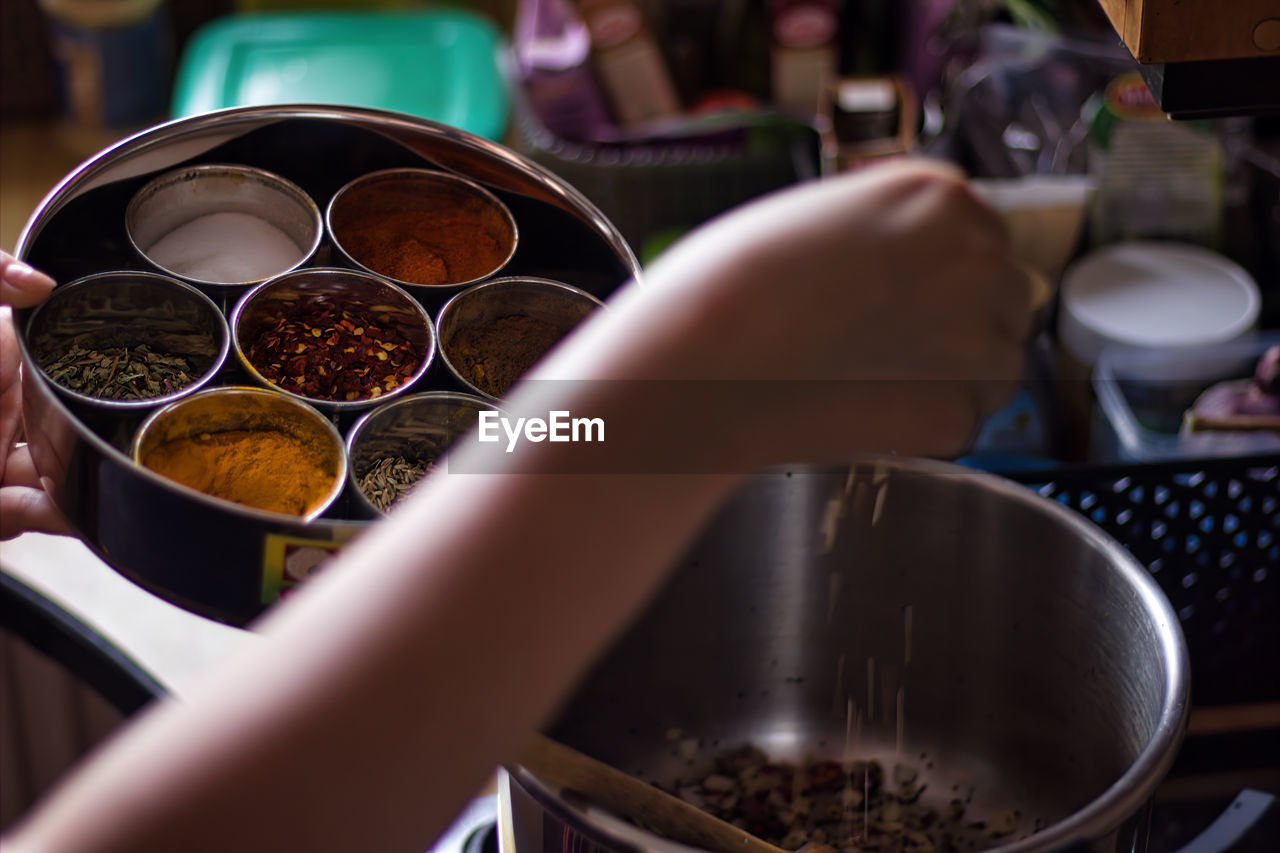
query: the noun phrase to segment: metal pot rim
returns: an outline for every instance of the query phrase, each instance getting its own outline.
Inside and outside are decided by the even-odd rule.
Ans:
[[[1158,632],[1165,689],[1159,718],[1150,737],[1129,767],[1106,789],[1081,808],[1023,840],[987,848],[998,853],[1028,853],[1034,851],[1063,849],[1083,841],[1106,836],[1143,807],[1172,765],[1182,739],[1190,708],[1189,653],[1177,615],[1164,592],[1141,564],[1112,537],[1070,509],[1040,495],[1022,485],[990,473],[935,460],[857,454],[846,466],[817,466],[769,470],[756,476],[801,476],[844,470],[857,465],[888,467],[896,472],[976,482],[1005,498],[1047,515],[1073,530],[1082,539],[1107,556],[1107,561],[1137,594]],[[597,822],[564,802],[555,791],[524,766],[512,766],[509,770],[542,806],[575,827],[585,825],[616,850],[664,853],[689,853],[695,849],[615,819]]]

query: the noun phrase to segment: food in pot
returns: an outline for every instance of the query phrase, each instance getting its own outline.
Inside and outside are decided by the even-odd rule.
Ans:
[[[760,749],[748,745],[717,755],[713,772],[690,785],[678,784],[667,789],[685,801],[760,838],[788,850],[823,847],[846,853],[921,853],[970,850],[995,843],[1021,829],[1040,828],[1024,826],[1021,814],[1004,808],[979,814],[971,809],[972,791],[953,790],[948,804],[940,810],[921,802],[928,785],[919,769],[906,763],[896,763],[888,773],[879,761],[855,761],[845,764],[830,760],[812,760],[799,765],[771,761]]]

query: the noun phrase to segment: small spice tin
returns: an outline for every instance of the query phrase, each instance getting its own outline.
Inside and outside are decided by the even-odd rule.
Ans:
[[[229,329],[216,304],[195,288],[173,278],[145,272],[119,271],[91,275],[58,287],[51,296],[31,313],[25,330],[35,363],[60,392],[74,403],[123,414],[157,407],[194,392],[210,381],[223,365],[229,350]]]
[[[279,276],[248,291],[235,306],[230,319],[232,341],[238,360],[255,381],[327,410],[341,411],[365,408],[409,390],[426,372],[436,351],[432,321],[420,304],[395,284],[374,275],[338,268],[307,268]]]
[[[440,310],[437,320],[437,332],[442,360],[456,379],[473,392],[492,400],[499,400],[514,382],[590,313],[603,305],[600,300],[580,289],[557,281],[538,277],[502,277],[475,285],[451,298]]]
[[[444,295],[496,274],[514,257],[518,242],[518,226],[509,208],[490,192],[470,180],[442,172],[424,169],[392,169],[362,175],[339,190],[326,208],[325,223],[334,247],[342,258],[356,267],[384,276],[423,294]]]
[[[557,177],[498,144],[451,127],[403,114],[359,108],[299,105],[236,108],[172,121],[139,133],[92,158],[66,177],[34,212],[17,243],[18,256],[61,282],[138,267],[140,255],[125,226],[129,210],[149,184],[194,167],[223,170],[229,164],[272,175],[296,187],[322,211],[341,189],[362,176],[405,169],[454,175],[498,199],[518,226],[522,249],[505,261],[504,273],[558,279],[603,299],[639,272],[639,264],[620,234],[584,197]],[[320,513],[293,515],[241,505],[186,488],[136,463],[132,454],[139,418],[148,413],[79,405],[37,368],[29,328],[35,309],[15,310],[22,375],[26,433],[36,472],[79,536],[113,568],[155,594],[190,610],[234,625],[247,625],[312,569],[368,528],[370,512],[355,495],[341,494]],[[236,399],[249,392],[282,401],[331,424],[357,420],[359,407],[339,409],[262,388],[238,358],[229,358],[184,404],[237,387]],[[397,305],[422,331],[433,327],[421,304],[435,290],[379,280],[377,305]],[[447,370],[426,370],[407,388],[363,404],[368,408],[449,387]],[[226,317],[251,286],[195,283]],[[310,252],[297,264],[297,272],[317,273],[317,255]],[[365,271],[343,269],[329,275],[373,278]],[[50,306],[74,286],[63,282],[55,289]],[[172,214],[178,224],[193,211],[189,209]]]
[[[496,411],[494,404],[473,395],[443,391],[432,391],[411,395],[386,403],[367,413],[352,427],[347,436],[348,474],[354,500],[370,518],[385,512],[422,477],[431,471],[453,442],[476,425],[483,411]]]
[[[346,460],[343,439],[334,426],[312,408],[278,392],[242,387],[221,387],[200,392],[156,411],[139,428],[132,445],[132,458],[142,466],[205,498],[230,502],[267,512],[313,520],[330,507],[341,493],[346,474]]]
[[[146,183],[131,199],[124,215],[128,237],[140,256],[164,272],[206,287],[242,289],[301,265],[316,253],[323,236],[323,222],[318,206],[303,189],[275,173],[244,165],[219,163],[190,166],[168,172]]]

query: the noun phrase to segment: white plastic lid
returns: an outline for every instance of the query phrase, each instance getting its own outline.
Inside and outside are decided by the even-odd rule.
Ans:
[[[1057,332],[1062,345],[1080,362],[1093,366],[1102,350],[1113,344],[1144,348],[1180,347],[1210,344],[1234,339],[1255,326],[1261,306],[1258,286],[1244,269],[1222,256],[1198,246],[1166,242],[1134,242],[1109,246],[1077,260],[1064,272]]]

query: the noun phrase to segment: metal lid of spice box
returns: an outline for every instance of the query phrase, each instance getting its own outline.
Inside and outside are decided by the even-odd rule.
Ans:
[[[507,261],[506,274],[556,278],[602,299],[640,272],[639,263],[619,233],[590,202],[563,181],[498,144],[445,125],[386,111],[328,106],[286,105],[232,109],[173,121],[148,129],[93,157],[66,177],[31,216],[15,248],[18,256],[64,283],[92,274],[136,268],[140,261],[123,225],[128,203],[144,185],[169,171],[195,166],[237,164],[270,172],[295,185],[324,209],[338,190],[360,176],[391,169],[411,168],[451,173],[480,186],[506,206],[520,231],[520,250]],[[20,357],[34,367],[22,372],[27,435],[35,467],[56,503],[82,539],[117,571],[163,598],[195,612],[235,625],[247,624],[369,524],[350,483],[319,515],[289,515],[221,500],[184,487],[137,464],[130,453],[139,414],[92,417],[36,367],[34,340],[26,333],[32,309],[17,310]],[[225,360],[200,393],[217,393],[231,387],[261,384],[239,358]],[[359,411],[261,391],[321,411],[341,435]],[[395,400],[452,386],[444,371],[426,370]],[[398,301],[411,318],[431,309],[429,288],[401,288],[409,297]],[[393,396],[386,391],[362,405],[373,407]],[[232,313],[223,288],[219,315]],[[317,271],[309,257],[296,273]],[[369,275],[345,268],[329,275]],[[431,329],[429,314],[419,329]],[[54,296],[71,286],[60,283]]]

